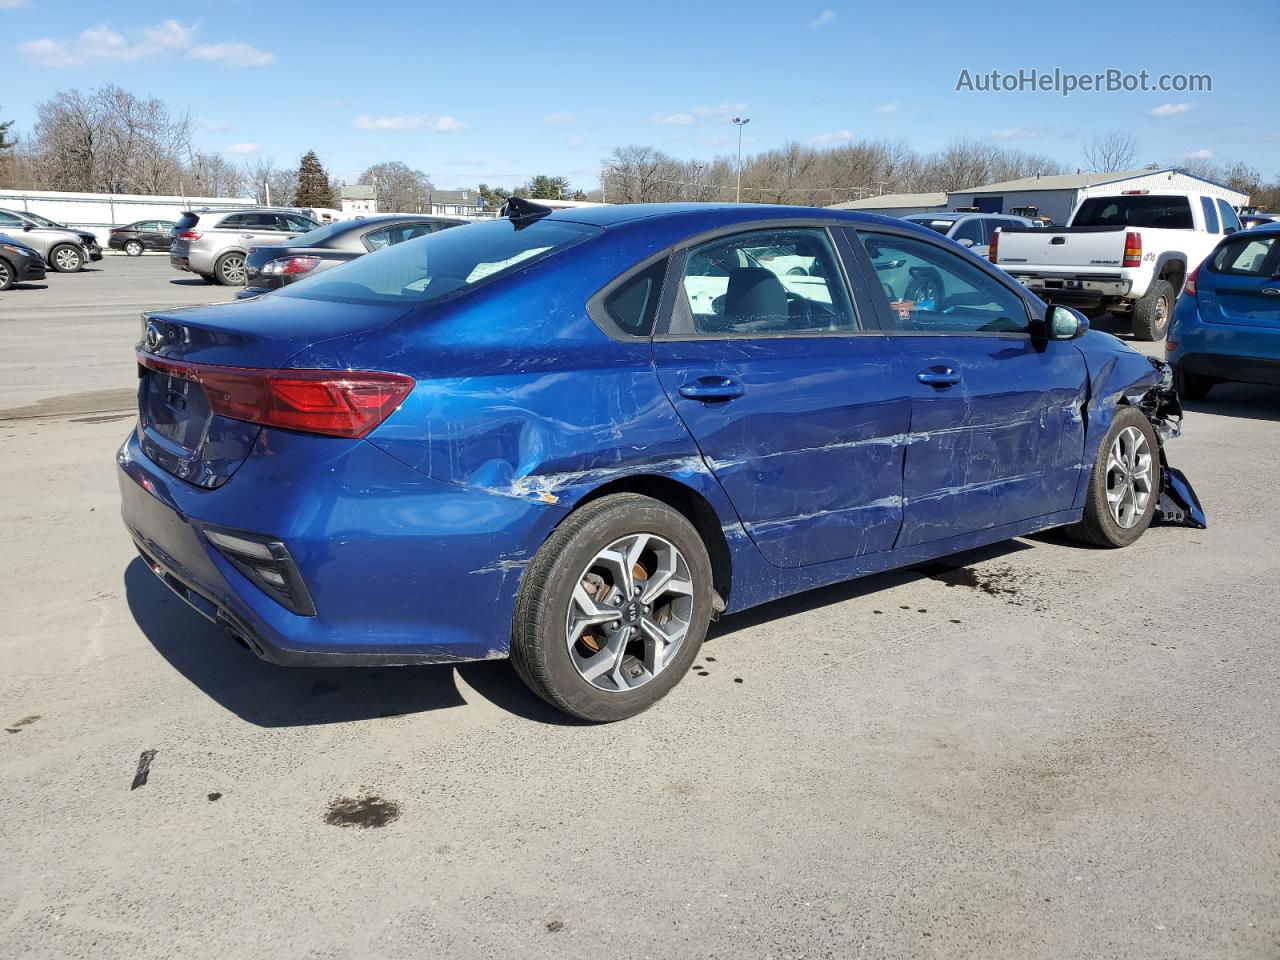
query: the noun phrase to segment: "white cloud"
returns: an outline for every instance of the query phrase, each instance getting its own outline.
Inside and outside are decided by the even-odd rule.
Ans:
[[[654,112],[650,118],[651,122],[657,124],[687,126],[692,125],[694,119],[692,114],[686,112],[672,113]]]
[[[818,28],[832,23],[837,17],[836,11],[829,9],[825,9],[817,16],[808,22],[809,28]]]
[[[469,124],[462,122],[451,116],[446,115],[438,118],[435,122],[433,126],[434,131],[438,133],[457,133],[462,132],[470,128]]]
[[[735,116],[739,116],[747,110],[746,105],[741,103],[724,103],[714,106],[703,106],[695,107],[693,113],[699,117],[714,120],[727,121]]]
[[[1150,111],[1152,116],[1163,117],[1177,115],[1189,111],[1194,106],[1190,103],[1182,102],[1184,103],[1168,103],[1157,106]]]
[[[197,46],[191,49],[191,56],[203,60],[223,63],[233,67],[254,67],[269,66],[275,62],[274,54],[260,50],[242,42],[224,42]]]
[[[200,129],[212,132],[227,132],[230,128],[230,124],[226,122],[201,117],[197,119],[196,123]]]
[[[586,146],[588,142],[584,137],[578,136],[570,139],[566,144],[569,149],[580,149]]]
[[[186,25],[175,19],[168,20],[133,31],[134,40],[104,24],[84,29],[73,39],[64,41],[46,37],[19,43],[19,50],[27,60],[40,66],[59,68],[76,67],[105,63],[132,62],[148,58],[188,53],[195,58],[222,62],[231,66],[263,66],[274,62],[274,55],[234,41],[192,47],[198,28],[197,24]]]
[[[837,131],[822,133],[810,138],[809,143],[815,145],[830,144],[830,143],[851,141],[854,136],[852,131],[848,129],[842,129]]]
[[[459,121],[455,118],[447,115],[436,118],[423,114],[396,116],[372,116],[363,113],[353,121],[353,126],[358,129],[383,132],[400,132],[416,130],[429,126],[436,133],[456,133],[468,130],[470,125]]]
[[[224,154],[234,156],[247,156],[255,154],[260,151],[260,144],[253,142],[242,142],[232,144],[223,151]]]
[[[1214,155],[1212,151],[1206,148],[1202,148],[1184,156],[1184,159],[1191,160],[1211,160]]]
[[[27,5],[27,0],[0,0],[0,9],[16,9]]]
[[[1034,138],[1038,136],[1039,132],[1033,129],[1017,127],[999,129],[992,132],[991,139],[998,141],[1024,140]]]
[[[875,108],[875,112],[879,114],[892,114],[897,112],[900,106],[898,102],[891,102],[880,105]]]
[[[574,123],[575,119],[573,114],[565,112],[557,112],[548,115],[544,118],[544,122],[550,125],[564,126]]]

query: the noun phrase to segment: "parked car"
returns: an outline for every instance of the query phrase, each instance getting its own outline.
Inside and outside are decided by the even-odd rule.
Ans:
[[[268,208],[251,208],[236,210],[192,210],[182,213],[172,232],[169,261],[175,269],[196,274],[209,283],[239,286],[245,284],[245,258],[247,250],[253,246],[287,241],[317,228],[319,224],[310,218],[291,210]]]
[[[246,288],[236,295],[241,299],[264,294],[300,279],[391,245],[465,223],[461,219],[419,215],[396,214],[330,223],[304,234],[285,244],[250,248],[245,258]]]
[[[102,254],[94,234],[55,224],[46,218],[24,211],[0,209],[0,231],[22,239],[24,244],[38,251],[49,267],[58,272],[79,272],[88,261],[102,259]]]
[[[45,261],[41,254],[33,248],[7,234],[0,233],[0,291],[8,290],[16,283],[43,279],[46,274]]]
[[[261,657],[280,664],[397,664],[511,657],[520,676],[552,705],[590,721],[618,720],[642,711],[674,687],[697,656],[711,618],[800,591],[1059,526],[1093,545],[1131,545],[1169,499],[1203,522],[1188,487],[1164,466],[1162,444],[1177,433],[1179,411],[1168,365],[1140,354],[1066,307],[1048,308],[1007,276],[924,227],[850,212],[750,205],[620,205],[550,211],[525,200],[508,206],[511,218],[442,231],[308,277],[265,298],[147,313],[137,355],[141,373],[139,421],[117,454],[124,521],[148,566],[188,604],[230,629]],[[797,258],[812,265],[803,277],[779,271]],[[754,250],[771,250],[777,270],[757,260]],[[692,302],[716,280],[721,293]]]
[[[991,247],[988,257],[1037,294],[1053,302],[1077,306],[1088,315],[1130,314],[1134,337],[1146,341],[1164,339],[1175,301],[1189,271],[1204,258],[1222,237],[1242,228],[1234,210],[1225,199],[1179,191],[1136,190],[1085,199],[1073,214],[1068,227],[1029,230],[1008,227]]]
[[[1179,394],[1191,400],[1202,400],[1215,384],[1230,381],[1280,385],[1280,223],[1258,226],[1220,241],[1216,248],[1190,276],[1176,305],[1166,344],[1166,357],[1175,369]]]
[[[1239,218],[1244,229],[1249,229],[1256,226],[1260,226],[1269,225],[1280,221],[1280,214],[1272,213],[1250,213],[1248,214],[1241,214]]]
[[[910,222],[918,223],[954,240],[980,256],[987,257],[991,239],[997,230],[1011,227],[1038,228],[1042,226],[1038,221],[1026,217],[998,214],[952,212],[946,213],[941,212],[932,214],[914,214],[901,218]]]
[[[112,228],[107,244],[111,249],[120,250],[131,256],[141,256],[144,251],[169,251],[172,241],[172,232],[176,226],[175,222],[162,220],[134,221],[126,226]]]

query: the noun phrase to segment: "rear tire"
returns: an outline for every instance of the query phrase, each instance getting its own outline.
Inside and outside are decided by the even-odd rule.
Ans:
[[[131,257],[138,257],[142,255],[144,247],[139,241],[131,240],[124,244],[123,249],[126,254]]]
[[[1167,332],[1172,311],[1174,296],[1173,286],[1165,280],[1153,280],[1145,295],[1134,303],[1132,310],[1132,327],[1135,338],[1144,341],[1156,341],[1164,338]]]
[[[1176,391],[1180,399],[1193,402],[1203,401],[1216,381],[1204,376],[1177,371],[1175,381]]]
[[[687,518],[665,504],[636,494],[616,494],[591,502],[566,518],[538,551],[524,574],[512,622],[511,661],[520,678],[541,698],[570,715],[593,722],[611,722],[635,716],[665,696],[687,672],[703,642],[713,610],[714,593],[709,555],[701,538]]]
[[[1150,524],[1159,500],[1160,476],[1159,446],[1155,432],[1148,418],[1133,406],[1118,406],[1112,424],[1101,444],[1090,475],[1084,515],[1081,521],[1065,528],[1067,535],[1079,541],[1107,548],[1128,546],[1137,540]]]
[[[232,252],[223,255],[216,260],[214,276],[218,284],[231,286],[244,286],[246,281],[244,254]]]
[[[7,261],[0,259],[0,291],[8,291],[13,285],[14,279],[14,272],[10,267]]]
[[[83,267],[85,262],[85,254],[73,244],[59,244],[50,251],[49,258],[50,265],[56,272],[65,273],[72,273],[80,271]]]
[[[214,276],[210,274],[198,273],[197,276],[206,283],[212,285],[218,282]]]

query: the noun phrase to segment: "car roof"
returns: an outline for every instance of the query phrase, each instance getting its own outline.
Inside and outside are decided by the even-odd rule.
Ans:
[[[544,219],[573,222],[607,228],[653,219],[689,219],[691,232],[749,222],[795,219],[812,219],[892,226],[902,226],[903,219],[853,211],[781,204],[719,203],[655,203],[651,204],[616,204],[555,210]]]
[[[1280,233],[1280,222],[1274,221],[1270,221],[1261,223],[1244,231],[1238,231],[1225,237],[1219,242],[1224,242],[1246,232],[1251,236]]]

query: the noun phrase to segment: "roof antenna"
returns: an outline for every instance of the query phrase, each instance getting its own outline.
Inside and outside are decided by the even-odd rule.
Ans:
[[[513,196],[507,199],[502,211],[503,215],[518,225],[528,223],[554,212],[552,208],[526,199]]]

